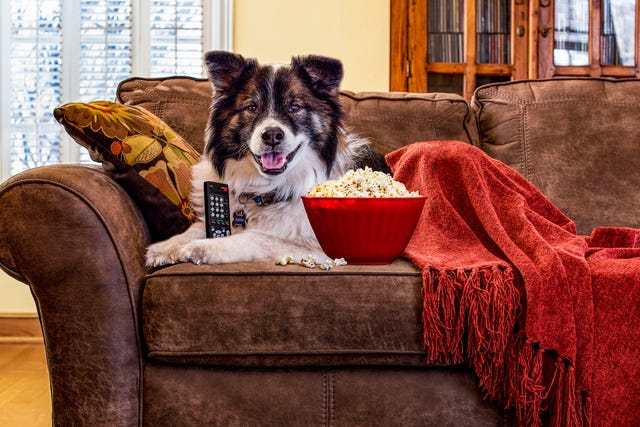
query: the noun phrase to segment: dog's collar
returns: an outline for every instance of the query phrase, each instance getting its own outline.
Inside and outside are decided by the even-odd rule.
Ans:
[[[269,192],[267,193],[256,194],[244,193],[240,193],[239,198],[240,203],[245,204],[248,200],[253,200],[257,206],[266,206],[272,203],[280,201],[275,199],[276,192]]]
[[[249,220],[245,211],[246,204],[249,200],[253,200],[256,205],[260,207],[263,207],[276,202],[275,197],[276,192],[268,192],[259,194],[243,193],[239,194],[238,199],[240,206],[233,214],[233,219],[232,224],[234,228],[239,227],[245,228]]]
[[[238,199],[240,205],[238,209],[233,212],[233,219],[232,224],[234,228],[239,227],[245,228],[249,220],[245,211],[246,204],[249,200],[253,200],[256,205],[260,207],[267,206],[272,203],[276,203],[280,201],[290,200],[291,198],[280,200],[276,200],[276,192],[268,192],[259,194],[243,193],[239,194]]]

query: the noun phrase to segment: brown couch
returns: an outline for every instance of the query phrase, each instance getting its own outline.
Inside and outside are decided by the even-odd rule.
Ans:
[[[30,286],[37,305],[43,330],[51,380],[54,425],[270,425],[382,425],[493,426],[513,423],[510,413],[485,400],[472,371],[465,366],[427,366],[421,331],[421,273],[403,258],[385,266],[346,266],[326,271],[262,263],[203,266],[180,264],[152,271],[144,267],[144,251],[152,238],[141,211],[131,197],[99,166],[59,165],[32,169],[10,179],[0,186],[0,267]],[[478,89],[471,104],[451,94],[341,93],[349,127],[370,139],[382,154],[415,141],[458,139],[475,145],[521,172],[577,223],[579,232],[586,235],[597,225],[639,227],[640,81],[610,81],[599,79],[524,81],[485,86]],[[207,81],[186,78],[130,79],[119,87],[119,102],[147,107],[201,151],[210,93]]]

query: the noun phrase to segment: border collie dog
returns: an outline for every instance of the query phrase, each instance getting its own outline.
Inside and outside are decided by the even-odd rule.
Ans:
[[[196,264],[215,264],[248,261],[268,261],[284,255],[299,257],[311,255],[320,260],[326,260],[307,218],[301,198],[316,184],[341,177],[347,170],[375,161],[367,141],[347,132],[342,123],[343,113],[339,98],[339,86],[344,72],[340,60],[319,56],[294,57],[289,65],[261,65],[254,59],[246,59],[239,55],[221,51],[213,51],[205,54],[204,60],[213,92],[210,118],[206,132],[203,158],[192,169],[192,190],[190,198],[198,218],[185,232],[149,246],[146,255],[146,265],[153,267],[180,262],[192,262]],[[229,187],[231,213],[236,213],[231,235],[219,238],[206,238],[203,186],[205,181],[225,182]]]

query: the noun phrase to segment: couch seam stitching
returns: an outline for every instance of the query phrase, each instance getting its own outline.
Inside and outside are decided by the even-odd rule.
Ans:
[[[327,426],[328,419],[327,414],[327,371],[323,371],[322,384],[321,392],[322,410],[322,424],[323,426]]]
[[[329,371],[329,399],[330,397],[329,404],[329,411],[330,409],[329,416],[330,426],[334,426],[335,425],[335,421],[334,417],[335,417],[334,411],[335,407],[335,403],[334,380],[334,375],[333,371]]]

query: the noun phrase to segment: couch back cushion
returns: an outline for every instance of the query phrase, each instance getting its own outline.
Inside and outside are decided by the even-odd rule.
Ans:
[[[345,124],[348,129],[371,140],[375,152],[386,154],[409,143],[438,140],[457,140],[474,144],[478,144],[477,126],[473,115],[467,102],[460,96],[455,94],[433,93],[422,94],[395,92],[367,92],[355,93],[348,91],[341,91],[341,99],[345,113]]]
[[[190,144],[200,153],[202,153],[204,144],[204,134],[208,118],[211,101],[211,86],[208,80],[185,77],[151,78],[144,78],[132,77],[121,82],[118,87],[117,94],[117,101],[124,104],[143,107],[161,119]]]
[[[439,140],[459,140],[470,143],[477,142],[477,129],[474,117],[467,102],[460,96],[452,94],[415,94],[378,92],[358,93],[342,91],[340,96],[346,114],[345,123],[349,130],[370,139],[376,152],[385,154],[409,143],[420,141]],[[121,82],[118,89],[117,101],[129,105],[141,106],[159,117],[201,153],[203,148],[205,130],[209,114],[211,87],[208,80],[185,77],[175,77],[152,79],[134,77]]]
[[[481,147],[485,152],[511,166],[526,177],[566,214],[575,221],[579,233],[588,235],[596,226],[640,226],[640,123],[640,81],[588,78],[527,81],[517,81],[487,85],[477,89],[471,105],[477,117]]]

